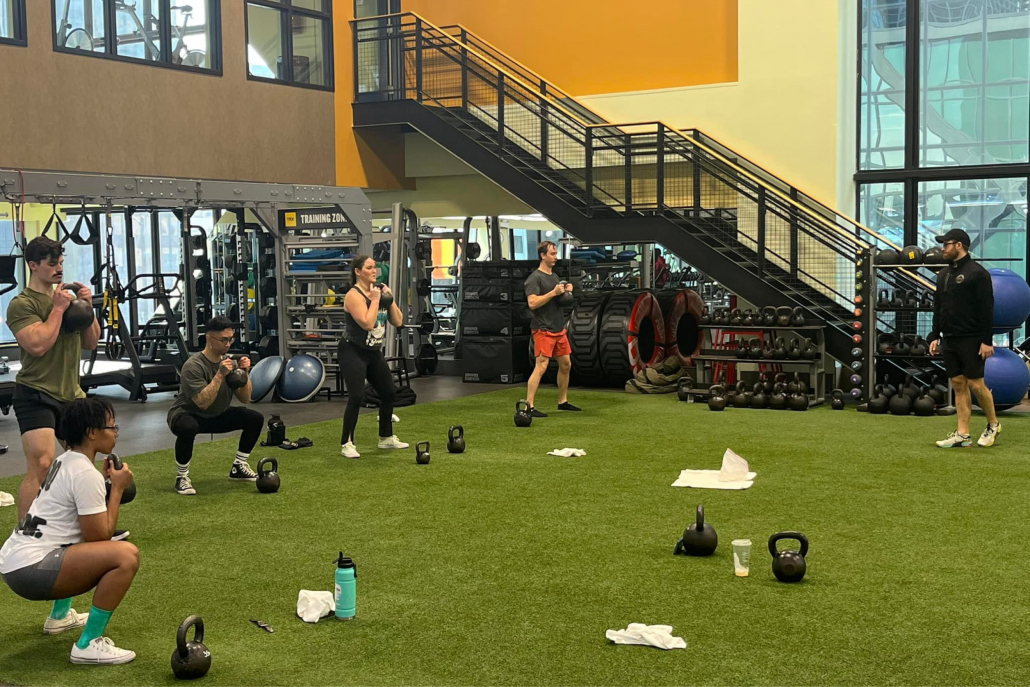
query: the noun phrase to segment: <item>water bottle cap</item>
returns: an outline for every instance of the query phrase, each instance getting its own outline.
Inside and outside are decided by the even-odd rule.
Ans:
[[[356,564],[350,556],[344,556],[341,551],[338,558],[335,562],[339,569],[353,569],[355,572],[355,578],[356,576]]]

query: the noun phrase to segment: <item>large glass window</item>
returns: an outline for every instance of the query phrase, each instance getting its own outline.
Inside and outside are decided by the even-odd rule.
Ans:
[[[1023,0],[922,0],[920,19],[920,58],[921,66],[919,140],[919,163],[921,167],[1018,163],[1028,161],[1028,139],[1030,135],[1030,4]]]
[[[906,0],[862,0],[860,55],[861,72],[860,85],[860,113],[859,170],[877,169],[900,168],[905,165],[905,129],[906,41],[907,21]]]
[[[903,183],[873,183],[859,185],[859,222],[895,244],[904,244],[904,203],[905,195]]]
[[[246,16],[248,73],[250,77],[326,89],[332,89],[332,30],[331,3],[314,0],[248,0]]]
[[[162,65],[208,71],[219,71],[221,67],[219,35],[220,0],[194,0],[189,4],[171,4],[166,0],[53,0],[55,48],[60,51],[92,53],[110,57],[144,61]],[[113,42],[105,38],[112,33],[116,37]]]
[[[25,44],[26,40],[24,19],[25,15],[25,0],[0,0],[0,43]]]
[[[15,341],[15,337],[8,327],[6,320],[7,309],[10,302],[24,287],[26,279],[24,260],[17,260],[15,271],[18,282],[18,287],[0,297],[0,341],[5,343]],[[0,255],[11,255],[16,253],[20,255],[21,251],[16,249],[15,242],[15,222],[11,219],[0,219]]]

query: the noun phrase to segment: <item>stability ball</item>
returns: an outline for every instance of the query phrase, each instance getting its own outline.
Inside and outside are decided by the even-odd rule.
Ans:
[[[1021,327],[1030,315],[1030,288],[1025,279],[1015,272],[1005,269],[993,268],[989,270],[992,279],[994,298],[994,308],[993,329],[994,333],[1006,333],[1014,329]]]
[[[995,409],[999,411],[1011,408],[1019,404],[1027,393],[1030,382],[1030,372],[1023,360],[1018,354],[1007,348],[995,347],[994,355],[986,360],[984,379],[987,386],[991,391],[994,399]],[[978,405],[975,394],[971,392],[973,404]]]
[[[287,362],[276,386],[277,392],[281,400],[288,403],[301,402],[307,401],[320,391],[325,380],[325,368],[321,360],[310,355],[302,354],[293,357]]]

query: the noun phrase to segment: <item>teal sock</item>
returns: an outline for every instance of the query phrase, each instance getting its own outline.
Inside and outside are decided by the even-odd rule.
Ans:
[[[72,598],[67,598],[63,599],[54,600],[52,611],[50,615],[50,619],[60,620],[66,617],[71,608]]]
[[[82,634],[76,644],[81,649],[86,649],[91,641],[99,637],[103,636],[113,611],[106,611],[92,606]]]

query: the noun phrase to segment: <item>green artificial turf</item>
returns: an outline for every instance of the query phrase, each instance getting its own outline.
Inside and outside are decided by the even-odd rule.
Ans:
[[[366,415],[358,428],[359,461],[339,457],[339,421],[289,428],[289,437],[309,436],[316,447],[292,452],[257,449],[278,458],[284,487],[274,496],[226,480],[236,440],[198,445],[191,475],[199,495],[188,499],[174,494],[172,450],[126,458],[136,476],[140,494],[121,516],[142,556],[142,570],[107,631],[116,643],[139,653],[136,662],[122,667],[77,667],[67,661],[76,632],[49,638],[40,633],[49,605],[23,601],[0,584],[0,682],[44,685],[173,684],[169,663],[178,623],[191,612],[203,615],[214,664],[203,685],[435,685],[924,684],[999,685],[1030,683],[1030,633],[1027,629],[1026,534],[1029,417],[1009,414],[995,448],[943,451],[932,445],[953,427],[954,418],[876,417],[821,408],[808,412],[732,410],[718,413],[668,397],[577,391],[572,397],[586,412],[554,414],[522,430],[512,424],[513,404],[525,391],[516,389],[402,409],[398,434],[406,441],[431,440],[432,465],[416,466],[413,453],[374,450],[375,423]],[[358,619],[346,623],[330,618],[310,626],[294,617],[299,589],[330,590],[340,549],[358,563]],[[759,477],[747,492],[671,488],[681,468],[717,468],[727,446],[746,457]],[[811,539],[808,576],[797,586],[775,582],[765,544],[773,531],[799,529]],[[634,622],[671,625],[690,645],[685,651],[611,645],[603,632]],[[701,502],[721,540],[716,555],[700,560],[672,555],[673,547]],[[747,536],[755,544],[750,578],[734,577],[729,541]],[[469,448],[463,456],[446,454],[447,427],[463,423]],[[559,447],[585,448],[586,457],[566,459],[544,455]],[[16,509],[0,509],[0,529],[10,531]],[[554,390],[540,394],[539,407],[554,407]],[[247,621],[254,617],[272,625],[270,635]],[[5,479],[0,489],[15,493],[19,479]],[[79,597],[74,607],[88,611],[88,597]]]

